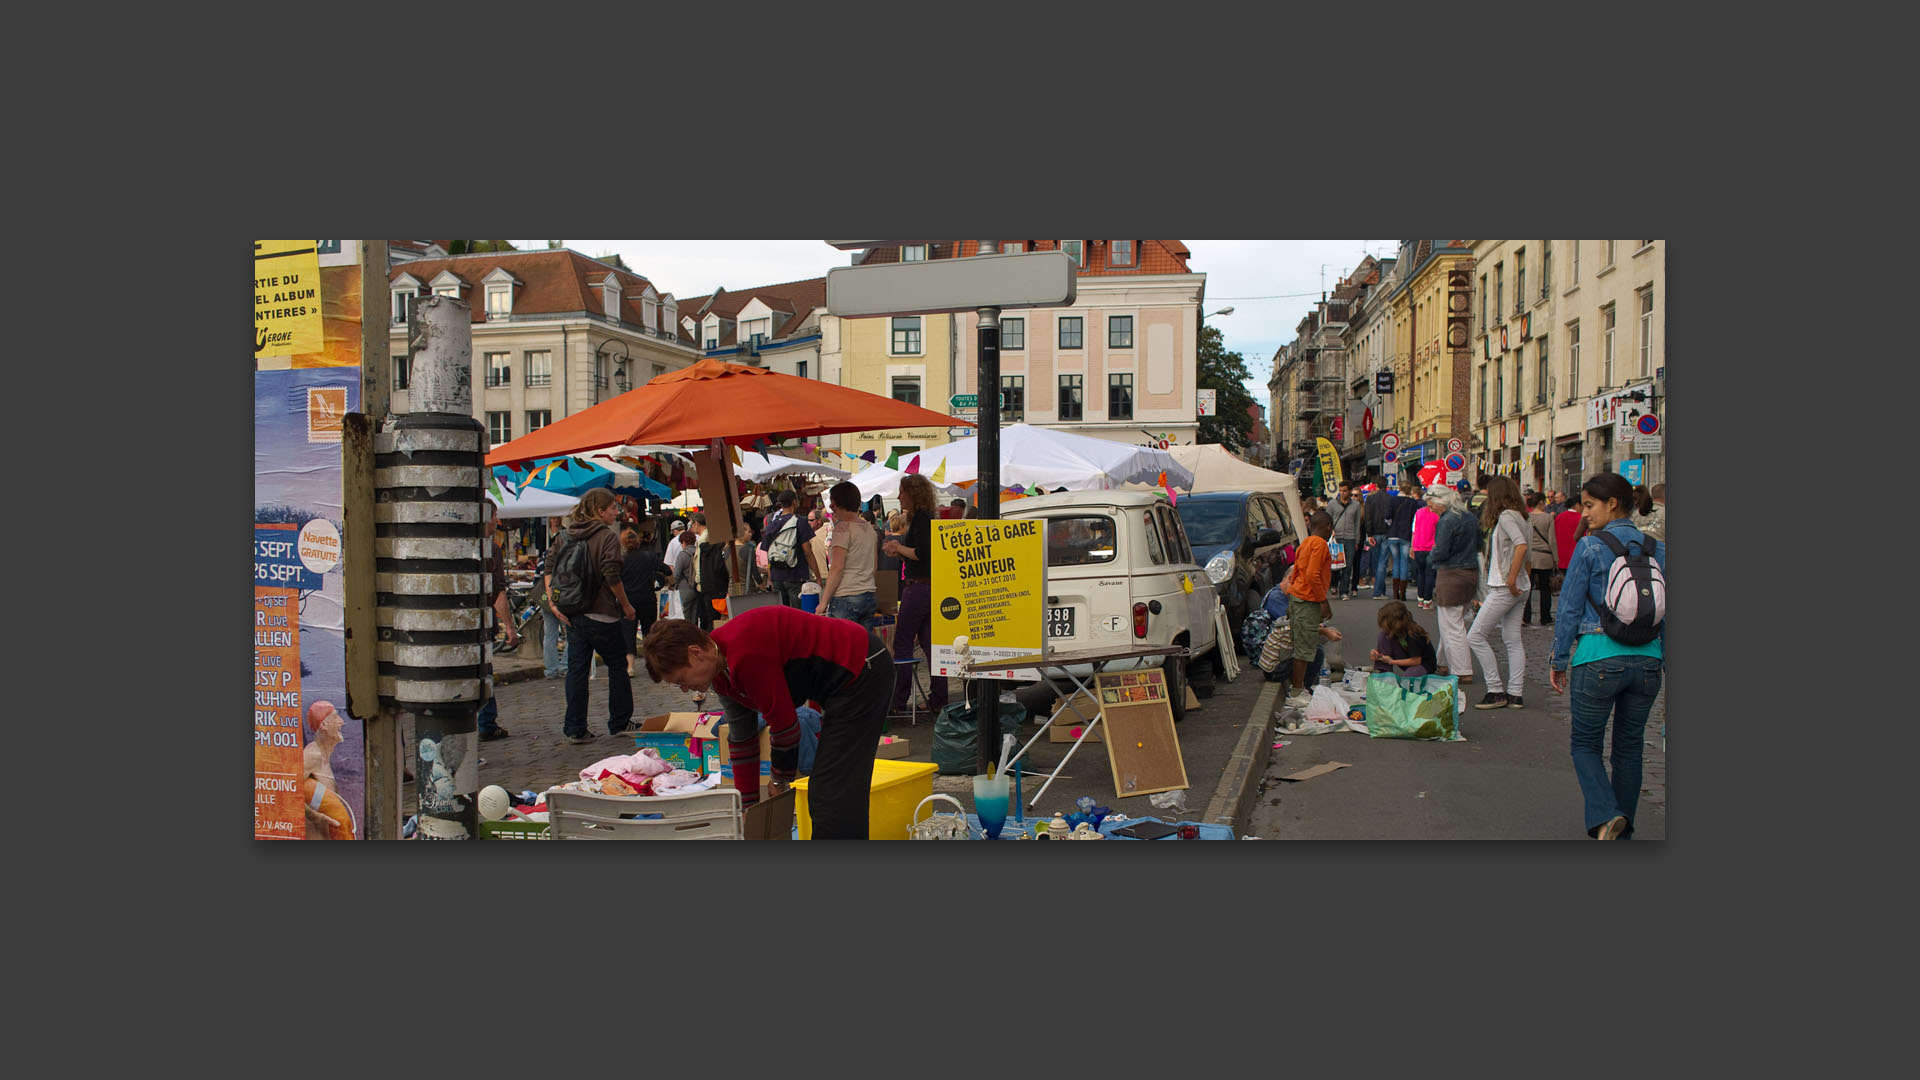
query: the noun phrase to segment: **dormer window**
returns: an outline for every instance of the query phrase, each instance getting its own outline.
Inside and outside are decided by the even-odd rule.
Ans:
[[[491,321],[507,320],[512,316],[515,286],[519,283],[504,267],[490,272],[483,280],[485,288],[487,319]]]
[[[397,325],[403,325],[407,323],[413,305],[424,284],[409,274],[403,273],[394,279],[390,287],[392,300],[391,305],[393,322]]]
[[[620,284],[616,276],[609,274],[603,283],[602,288],[604,313],[611,319],[618,320],[620,316],[620,307],[622,291]]]
[[[1084,265],[1084,241],[1080,240],[1059,240],[1060,249],[1068,255],[1076,271]]]
[[[901,249],[901,262],[918,261],[925,261],[927,257],[927,245],[903,245]]]
[[[650,296],[644,296],[642,302],[643,326],[650,331],[658,328],[658,302]]]
[[[1109,266],[1116,267],[1131,267],[1135,265],[1134,241],[1128,240],[1109,240]]]
[[[433,295],[460,298],[465,283],[449,271],[443,271],[432,279],[430,283]]]
[[[743,325],[743,335],[749,338],[756,347],[764,343],[769,336],[770,318],[760,318],[746,321]]]

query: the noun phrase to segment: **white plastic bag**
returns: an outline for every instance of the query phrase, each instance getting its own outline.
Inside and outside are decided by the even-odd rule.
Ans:
[[[1311,699],[1304,710],[1306,718],[1310,721],[1318,723],[1337,723],[1346,721],[1349,705],[1331,686],[1317,685],[1312,690]]]
[[[1178,815],[1183,816],[1188,813],[1185,801],[1186,789],[1176,789],[1171,791],[1152,794],[1149,798],[1155,809],[1171,811]]]

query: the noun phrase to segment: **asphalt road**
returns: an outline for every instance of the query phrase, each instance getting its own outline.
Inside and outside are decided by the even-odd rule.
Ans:
[[[1266,839],[1585,839],[1581,798],[1569,755],[1569,714],[1566,696],[1553,694],[1546,681],[1552,628],[1532,625],[1521,630],[1527,656],[1523,709],[1465,710],[1461,725],[1464,742],[1448,743],[1374,738],[1350,732],[1311,736],[1277,735],[1287,746],[1273,750],[1247,825],[1246,833]],[[1665,839],[1665,754],[1661,732],[1665,719],[1665,685],[1649,719],[1641,798],[1636,820],[1636,839]],[[1335,623],[1346,635],[1344,655],[1362,664],[1377,634],[1378,600],[1335,601]],[[1327,761],[1347,762],[1351,767],[1295,783],[1278,778]],[[1476,668],[1476,682],[1461,689],[1470,707],[1486,693]],[[1437,612],[1414,609],[1417,620],[1437,637]]]

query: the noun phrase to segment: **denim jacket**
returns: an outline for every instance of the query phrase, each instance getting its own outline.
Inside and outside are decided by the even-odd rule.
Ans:
[[[1605,586],[1615,555],[1595,536],[1590,535],[1579,539],[1565,573],[1549,665],[1553,671],[1567,671],[1574,642],[1579,635],[1603,630],[1599,612],[1604,608]],[[1606,526],[1624,545],[1645,544],[1648,539],[1627,519],[1617,519]],[[1653,541],[1653,558],[1665,575],[1665,547],[1662,541]],[[1664,622],[1659,630],[1663,652],[1666,627]]]
[[[1477,521],[1471,514],[1463,510],[1455,509],[1443,515],[1436,527],[1434,546],[1429,555],[1429,565],[1434,569],[1476,569],[1479,534]]]

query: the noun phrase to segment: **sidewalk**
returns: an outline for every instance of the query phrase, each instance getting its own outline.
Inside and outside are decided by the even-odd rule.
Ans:
[[[1275,688],[1243,657],[1236,681],[1217,680],[1214,695],[1176,727],[1190,788],[1185,792],[1186,814],[1180,815],[1152,807],[1149,796],[1117,797],[1105,744],[1088,741],[1074,751],[1065,771],[1037,803],[1018,812],[1027,819],[1072,811],[1082,794],[1126,816],[1190,820],[1232,825],[1239,836],[1267,758]],[[480,743],[479,787],[497,784],[514,794],[576,780],[581,768],[601,758],[632,751],[632,741],[607,736],[607,680],[603,675],[589,681],[588,729],[599,737],[591,744],[569,744],[560,736],[565,707],[564,680],[544,678],[539,638],[529,635],[516,653],[495,656],[495,683],[500,725],[511,733],[510,738]],[[650,715],[692,709],[690,696],[646,677],[641,659],[632,682],[636,722]],[[1072,743],[1052,743],[1043,735],[1022,760],[1024,802],[1032,802],[1042,780],[1033,780],[1032,771],[1051,772],[1073,748]],[[923,712],[917,723],[898,723],[887,734],[908,740],[907,761],[931,762],[932,716]],[[1038,684],[1016,692],[1031,712],[1019,735],[1023,745],[1049,717],[1054,697]],[[933,791],[952,795],[972,811],[970,776],[934,776]],[[736,613],[776,601],[771,592],[731,598]],[[403,787],[403,819],[417,807],[414,784]],[[949,702],[961,700],[962,681],[949,679]],[[404,722],[403,746],[413,745],[412,723]]]

